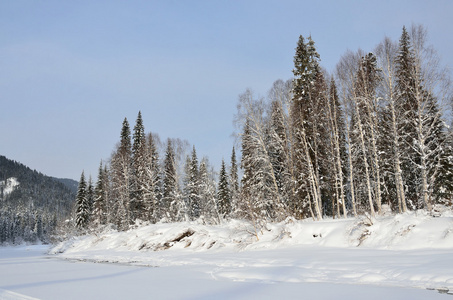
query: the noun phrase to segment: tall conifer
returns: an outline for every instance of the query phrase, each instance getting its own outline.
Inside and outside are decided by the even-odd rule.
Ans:
[[[163,213],[166,218],[170,220],[176,219],[177,211],[176,205],[178,188],[175,159],[175,155],[172,143],[169,138],[167,142],[167,147],[165,155],[164,166],[163,192],[162,205]]]
[[[231,204],[230,189],[228,183],[228,179],[224,160],[222,158],[222,162],[219,177],[218,192],[217,197],[219,214],[223,217],[225,218],[229,216],[231,212]]]
[[[134,129],[133,137],[132,154],[131,194],[130,205],[131,216],[132,220],[139,218],[145,219],[146,211],[144,200],[145,196],[146,174],[146,139],[141,112],[139,111]]]
[[[130,212],[130,201],[129,203],[131,192],[131,167],[132,163],[131,150],[131,134],[129,124],[125,117],[121,131],[121,139],[117,149],[113,155],[111,164],[112,174],[112,198],[114,203],[113,214],[114,218],[112,221],[122,230],[127,229],[131,221]]]
[[[83,229],[87,228],[89,220],[90,213],[88,200],[87,193],[87,184],[85,179],[84,172],[82,172],[79,183],[78,188],[76,200],[76,227],[80,229]]]

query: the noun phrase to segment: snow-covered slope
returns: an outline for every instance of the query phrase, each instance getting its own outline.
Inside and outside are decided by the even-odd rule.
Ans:
[[[193,222],[150,224],[152,225],[138,225],[126,232],[119,232],[108,227],[101,233],[78,237],[61,243],[52,250],[56,252],[75,253],[79,251],[110,249],[125,251],[158,251],[180,249],[191,251],[213,250],[222,249],[241,250],[279,248],[296,245],[312,245],[327,247],[369,247],[379,249],[405,250],[426,248],[439,249],[453,249],[453,212],[445,211],[440,217],[433,217],[421,210],[410,213],[378,217],[372,220],[365,217],[356,218],[315,221],[310,220],[298,221],[291,219],[275,224],[268,224],[257,233],[251,223],[243,221],[234,220],[215,226],[208,226]]]
[[[364,284],[384,286],[411,287],[444,291],[453,290],[453,214],[447,210],[437,217],[432,217],[423,210],[399,215],[382,216],[372,220],[367,218],[313,221],[309,220],[297,221],[291,219],[275,224],[269,224],[256,235],[253,225],[247,222],[234,220],[217,226],[208,226],[192,222],[168,224],[141,225],[126,232],[119,232],[107,227],[102,233],[72,238],[54,247],[50,252],[63,259],[159,267],[185,267],[209,274],[215,281],[222,280],[273,283],[295,283],[318,282],[360,285]]]
[[[5,196],[11,193],[19,184],[19,183],[17,179],[18,178],[12,177],[0,182],[0,189],[3,190],[3,195]]]

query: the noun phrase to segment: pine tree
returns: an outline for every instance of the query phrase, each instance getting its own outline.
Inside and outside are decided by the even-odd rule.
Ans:
[[[218,189],[217,199],[218,205],[219,215],[225,218],[229,217],[229,216],[231,212],[231,202],[230,189],[228,183],[228,179],[224,160],[222,159],[221,169],[220,169]]]
[[[89,205],[87,195],[87,185],[85,179],[84,172],[82,172],[78,187],[78,190],[76,200],[76,227],[80,229],[86,229],[88,225],[90,213],[89,209]]]

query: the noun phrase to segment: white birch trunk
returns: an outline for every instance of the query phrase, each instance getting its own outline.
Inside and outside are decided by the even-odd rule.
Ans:
[[[375,218],[375,211],[374,209],[372,196],[371,189],[371,182],[370,178],[369,167],[366,155],[365,138],[361,120],[360,115],[357,104],[356,103],[355,108],[358,121],[357,123],[359,128],[359,132],[360,136],[361,146],[363,154],[363,158],[365,169],[365,175],[366,179],[368,196],[368,200],[370,207],[371,216]]]

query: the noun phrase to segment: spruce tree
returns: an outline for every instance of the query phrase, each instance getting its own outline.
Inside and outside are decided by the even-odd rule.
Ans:
[[[452,198],[453,192],[452,170],[453,170],[452,160],[453,154],[451,146],[448,142],[447,135],[447,128],[444,122],[441,118],[441,113],[436,101],[433,96],[426,96],[427,99],[424,108],[425,116],[423,124],[427,131],[426,135],[427,137],[425,145],[426,149],[425,154],[426,152],[428,158],[427,162],[429,194],[429,199],[434,204],[449,204]]]
[[[98,172],[98,176],[94,192],[93,218],[94,224],[98,226],[106,223],[106,203],[107,202],[106,195],[105,178],[106,174],[104,174],[104,168],[101,160]]]
[[[231,199],[232,215],[235,215],[234,214],[237,209],[237,203],[239,196],[239,184],[238,171],[238,167],[236,159],[235,147],[233,147],[232,150],[230,166],[229,179],[229,184],[231,192]]]
[[[278,187],[280,194],[283,194],[290,191],[286,185],[288,181],[287,158],[288,160],[286,145],[287,145],[286,134],[286,130],[284,124],[283,117],[283,113],[281,105],[278,101],[271,101],[271,111],[269,129],[269,153],[271,161],[272,166],[276,177]]]
[[[294,163],[296,192],[294,203],[291,204],[296,217],[304,217],[310,214],[318,219],[322,218],[321,206],[320,183],[321,174],[319,173],[318,156],[322,151],[317,152],[319,139],[317,122],[325,123],[323,119],[317,119],[322,115],[318,115],[317,94],[322,91],[314,88],[319,74],[319,55],[316,51],[313,40],[309,37],[307,44],[302,36],[300,36],[296,49],[293,72],[294,76],[293,85],[293,97],[291,103],[292,134],[294,141],[292,141],[292,155]],[[314,207],[313,213],[312,202]]]
[[[199,197],[201,216],[208,224],[218,224],[219,222],[218,212],[216,198],[216,184],[214,178],[214,173],[211,169],[207,158],[202,158],[199,169],[199,179],[200,183],[199,190]]]
[[[389,204],[392,209],[401,213],[407,210],[405,190],[403,180],[401,157],[405,154],[401,145],[402,140],[401,137],[405,134],[397,129],[401,127],[404,111],[397,105],[401,104],[397,101],[396,84],[396,66],[395,62],[398,54],[398,43],[393,42],[390,38],[386,38],[377,46],[375,51],[379,59],[380,67],[382,71],[382,84],[380,92],[382,96],[381,112],[379,117],[381,125],[379,128],[380,137],[378,140],[378,147],[381,154],[380,159],[382,163],[383,187],[382,202]]]
[[[144,200],[145,196],[146,172],[146,139],[141,112],[139,111],[134,129],[132,151],[132,163],[130,208],[132,220],[137,219],[144,219],[146,211]]]
[[[415,208],[418,202],[419,194],[420,175],[417,169],[420,164],[420,155],[413,145],[417,143],[417,134],[418,122],[417,113],[419,109],[419,105],[414,93],[416,88],[415,71],[415,60],[409,35],[405,27],[403,27],[399,45],[398,55],[395,62],[396,68],[396,91],[395,110],[398,117],[397,129],[400,134],[398,142],[401,148],[402,155],[401,159],[404,184],[405,199],[411,208]],[[403,212],[405,204],[407,203],[403,203]]]
[[[228,179],[224,160],[222,158],[222,162],[219,177],[218,191],[217,198],[219,215],[225,218],[229,217],[229,216],[231,212],[231,202],[230,191],[228,183]]]
[[[111,160],[112,178],[112,197],[114,205],[113,212],[113,222],[117,225],[120,230],[126,230],[131,222],[130,211],[130,205],[132,165],[130,128],[127,120],[125,117],[121,131],[121,140],[116,151],[114,153]]]
[[[184,207],[187,207],[188,209],[184,211],[183,216],[184,214],[184,220],[192,220],[191,209],[191,202],[190,198],[191,194],[191,167],[192,163],[190,155],[186,155],[186,158],[184,166],[184,176],[182,184],[182,187]]]
[[[86,199],[87,197],[88,210],[90,214],[89,219],[90,219],[90,223],[93,221],[91,217],[94,207],[94,191],[93,182],[90,174],[89,179],[87,184]]]
[[[164,166],[163,191],[162,206],[163,214],[167,219],[171,221],[176,219],[177,211],[177,198],[178,188],[175,159],[175,155],[172,143],[169,138],[167,142],[167,147],[165,155]]]
[[[199,173],[198,160],[196,150],[194,145],[193,147],[192,154],[190,162],[190,168],[189,173],[190,171],[189,185],[188,190],[189,188],[189,206],[190,210],[189,212],[191,219],[196,219],[200,216],[200,212],[199,185],[200,185],[199,180]]]
[[[438,101],[443,100],[448,93],[450,83],[444,80],[445,73],[437,67],[438,60],[433,50],[425,45],[426,32],[422,26],[412,26],[410,36],[404,28],[400,41],[398,56],[396,60],[397,87],[399,104],[404,112],[403,122],[401,126],[404,130],[405,134],[402,139],[407,149],[403,158],[403,174],[407,188],[408,202],[412,208],[424,208],[431,211],[439,194],[435,191],[436,187],[443,191],[451,189],[448,177],[441,178],[439,170],[447,170],[449,164],[448,159],[443,159],[442,156],[449,157],[449,151],[446,145],[445,127],[442,120],[442,113],[438,107]]]
[[[254,176],[255,170],[253,161],[254,159],[255,151],[253,143],[252,134],[250,128],[250,122],[248,118],[245,123],[243,128],[243,132],[241,138],[242,142],[241,149],[242,153],[241,164],[241,168],[243,171],[243,175],[241,181],[241,189],[239,201],[236,214],[240,217],[248,217],[254,221],[257,217],[256,212],[252,202],[254,197],[252,190],[254,186]]]
[[[434,195],[436,203],[439,204],[445,205],[449,207],[453,207],[453,135],[450,128],[448,131],[444,126],[445,141],[441,148],[441,152],[439,156],[439,164],[438,177],[434,185],[433,190],[437,192]]]
[[[86,229],[88,225],[90,213],[89,208],[89,206],[87,194],[87,185],[85,179],[84,172],[82,172],[78,187],[77,195],[76,200],[76,227],[80,229]]]
[[[146,219],[154,223],[157,222],[160,217],[159,204],[161,197],[161,182],[159,159],[159,154],[157,150],[155,138],[151,132],[147,138],[146,161],[146,173],[144,185],[145,187],[144,203],[146,208],[147,215]]]

